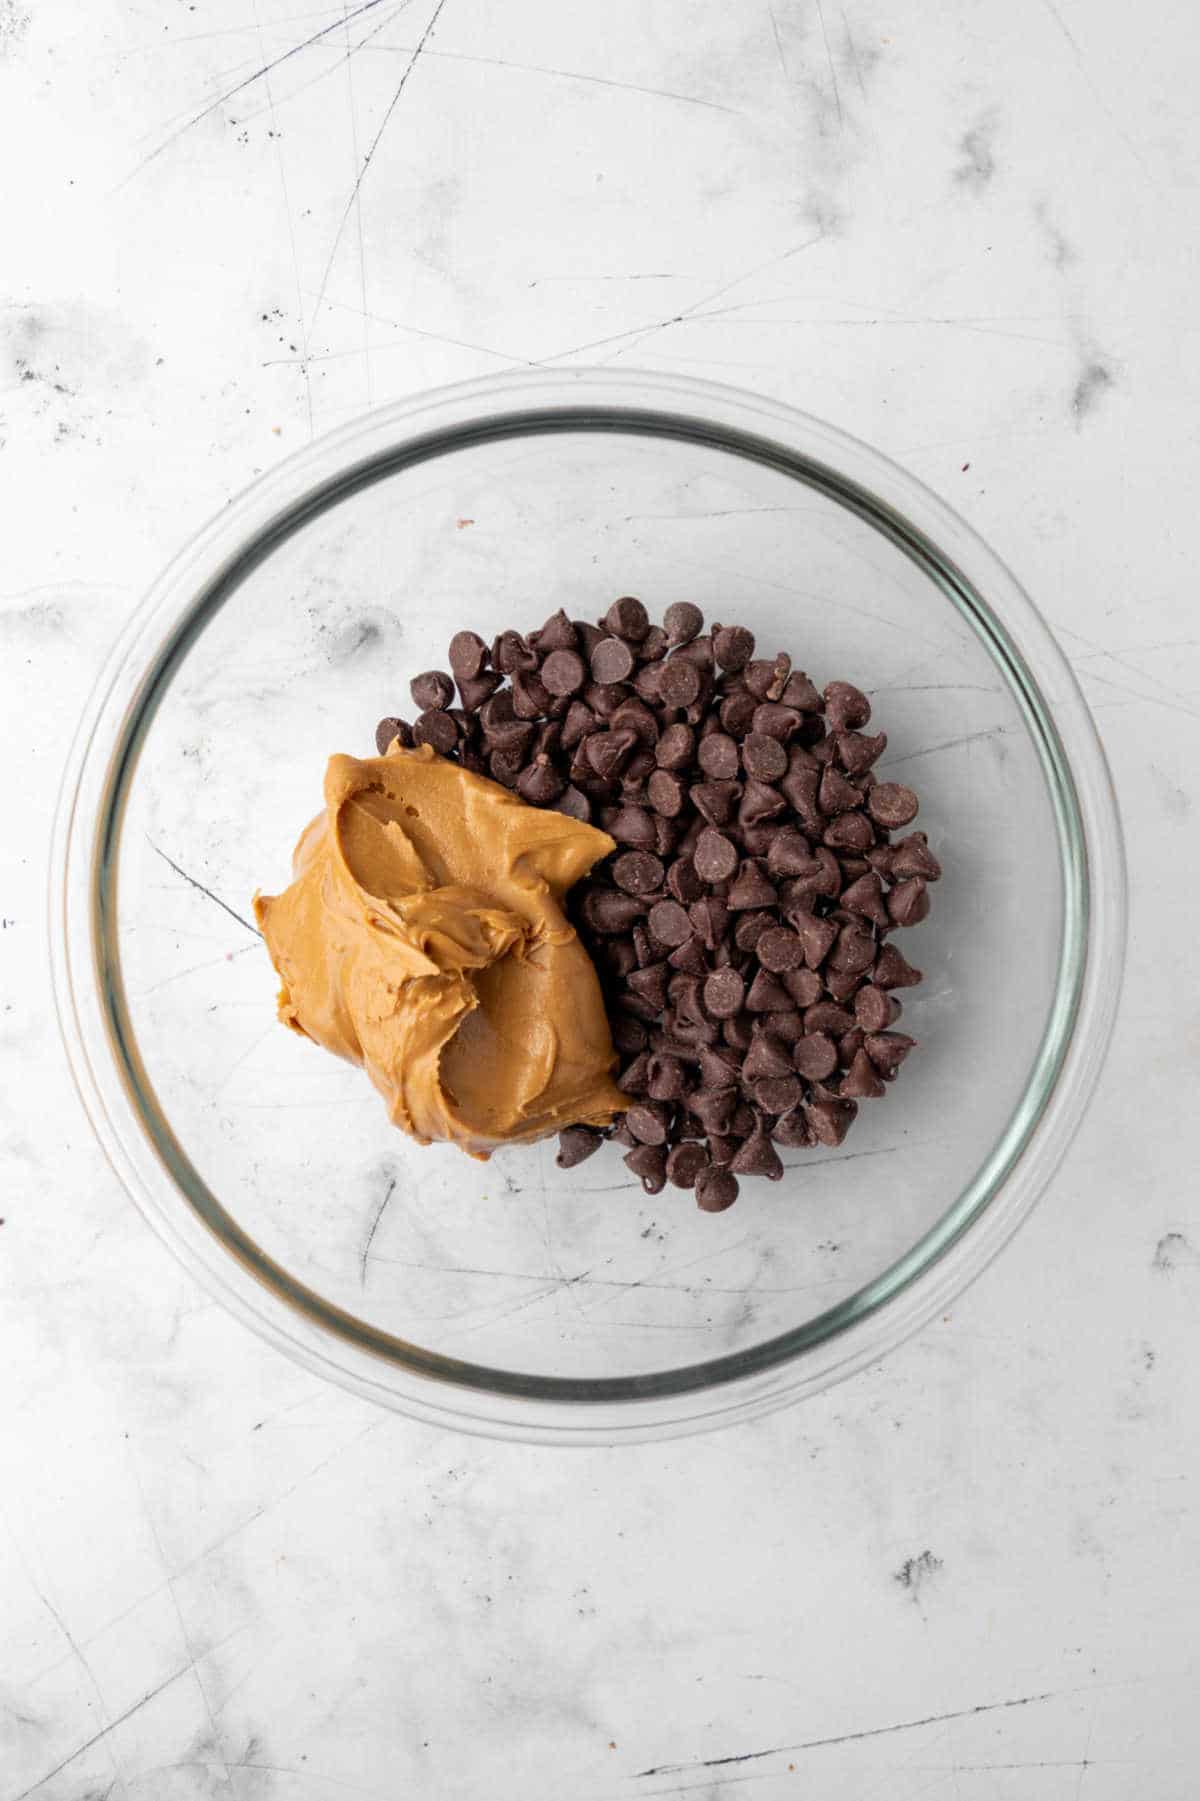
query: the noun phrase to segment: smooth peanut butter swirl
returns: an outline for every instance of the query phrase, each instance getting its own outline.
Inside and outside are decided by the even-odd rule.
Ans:
[[[384,757],[360,760],[341,754],[330,758],[324,782],[325,810],[305,830],[294,853],[292,883],[281,896],[255,896],[255,912],[282,983],[277,1010],[283,1023],[364,1069],[385,1098],[392,1122],[421,1142],[450,1141],[484,1158],[500,1144],[533,1141],[572,1123],[605,1124],[626,1104],[612,1077],[616,1059],[595,969],[562,910],[566,893],[614,844],[606,834],[558,813],[526,805],[509,791],[421,748],[409,752],[395,744]]]

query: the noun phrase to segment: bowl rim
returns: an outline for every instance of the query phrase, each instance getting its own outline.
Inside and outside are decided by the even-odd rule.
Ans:
[[[1064,654],[1012,573],[948,505],[886,457],[835,427],[778,402],[716,383],[652,372],[581,369],[515,372],[425,392],[364,415],[281,461],[204,526],[164,571],[121,632],[79,722],[61,785],[51,852],[50,939],[55,1003],[73,1077],[96,1136],[122,1185],[183,1263],[238,1317],[311,1369],[411,1415],[508,1437],[594,1444],[702,1429],[765,1411],[825,1387],[884,1354],[945,1306],[990,1263],[1041,1194],[1080,1123],[1104,1060],[1118,1004],[1126,928],[1125,864],[1119,815],[1100,738]],[[125,805],[141,746],[173,673],[212,616],[250,571],[299,526],[374,480],[465,446],[515,436],[582,430],[685,440],[765,463],[846,505],[922,568],[983,642],[1020,708],[1038,755],[1053,807],[1065,901],[1054,996],[1043,1038],[1006,1127],[965,1188],[912,1247],[868,1284],[801,1327],[701,1363],[639,1376],[569,1379],[490,1369],[421,1350],[327,1302],[260,1250],[205,1185],[174,1135],[140,1058],[120,975],[117,862]]]

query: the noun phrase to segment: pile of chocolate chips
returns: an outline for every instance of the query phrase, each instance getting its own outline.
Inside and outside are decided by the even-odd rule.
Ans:
[[[560,1134],[559,1164],[571,1168],[613,1137],[648,1194],[668,1183],[694,1190],[701,1209],[721,1211],[737,1198],[739,1176],[782,1176],[778,1147],[840,1146],[863,1100],[882,1096],[915,1041],[892,1028],[902,1009],[893,993],[922,979],[890,940],[894,930],[923,921],[940,867],[920,831],[893,840],[919,810],[913,790],[872,775],[887,735],[867,735],[871,704],[856,686],[836,680],[821,690],[783,654],[756,659],[754,635],[743,626],[705,625],[697,606],[678,602],[653,626],[641,601],[624,596],[594,625],[556,612],[538,632],[503,632],[490,647],[470,630],[457,633],[448,647],[452,674],[429,670],[411,683],[416,722],[387,717],[377,727],[377,746],[424,744],[517,792],[524,800],[600,826],[619,846],[572,893],[575,922],[600,974],[629,1109],[607,1133],[577,1125]]]

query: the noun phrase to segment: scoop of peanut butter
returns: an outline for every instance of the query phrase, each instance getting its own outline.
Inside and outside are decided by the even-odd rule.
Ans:
[[[255,895],[255,912],[281,982],[278,1010],[283,1023],[364,1069],[385,1098],[392,1122],[421,1142],[448,1141],[484,1158],[500,1144],[534,1141],[572,1123],[606,1124],[626,1103],[612,1078],[616,1060],[595,969],[562,910],[566,893],[614,844],[606,834],[555,812],[539,810],[424,747],[409,752],[396,745],[382,758],[331,757],[324,781],[325,810],[305,830],[294,853],[292,884],[278,897]]]

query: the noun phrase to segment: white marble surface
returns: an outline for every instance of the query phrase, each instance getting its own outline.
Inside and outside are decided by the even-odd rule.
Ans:
[[[1200,1291],[1195,914],[1200,637],[1195,621],[1197,121],[1200,27],[1184,1],[794,0],[556,6],[541,0],[372,0],[341,12],[271,0],[0,0],[0,735],[7,778],[0,871],[0,1801],[270,1801],[723,1798],[1178,1801],[1196,1794]],[[790,399],[881,445],[950,499],[1009,560],[1061,634],[1102,725],[1125,810],[1135,894],[1128,984],[1112,1057],[1087,1125],[1030,1225],[953,1312],[879,1367],[799,1410],[733,1432],[651,1449],[567,1453],[462,1439],[413,1426],[320,1385],[228,1320],[162,1250],[102,1164],[69,1086],[51,1015],[42,923],[47,832],[64,744],[105,645],[163,559],[258,470],[362,407],[435,383],[538,361],[628,362],[725,378]]]

